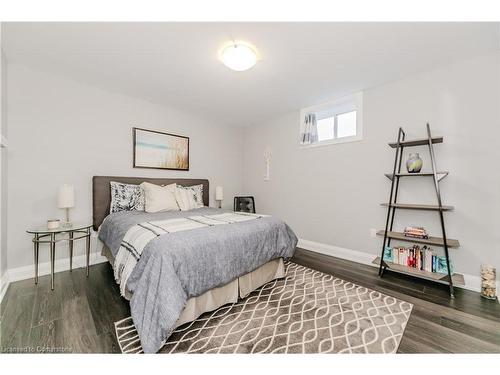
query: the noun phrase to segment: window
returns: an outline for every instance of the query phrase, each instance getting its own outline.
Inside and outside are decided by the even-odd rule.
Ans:
[[[355,95],[304,109],[301,112],[301,128],[300,142],[304,147],[311,146],[357,141],[362,139],[362,93]],[[307,121],[303,121],[307,117]]]
[[[334,132],[335,122],[335,116],[331,116],[333,117],[328,117],[323,119],[317,120],[317,124],[318,140],[319,142],[332,139],[334,138],[335,130]]]
[[[321,119],[317,120],[318,143],[329,140],[356,136],[356,111],[351,111],[344,113],[335,115]]]

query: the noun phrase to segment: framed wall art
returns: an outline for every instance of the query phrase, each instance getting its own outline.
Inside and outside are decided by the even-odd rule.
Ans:
[[[189,137],[173,134],[133,127],[133,168],[150,168],[157,169],[180,170],[189,171]]]

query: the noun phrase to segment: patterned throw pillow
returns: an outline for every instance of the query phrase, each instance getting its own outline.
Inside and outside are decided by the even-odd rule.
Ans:
[[[185,211],[194,209],[199,208],[194,198],[194,195],[190,189],[179,188],[175,188],[175,195],[176,201],[181,211]]]
[[[199,208],[204,207],[203,200],[203,184],[199,184],[201,185],[185,186],[177,185],[178,188],[181,188],[187,191],[192,194],[194,199],[196,203],[196,207],[194,208]]]
[[[122,183],[112,181],[110,182],[111,188],[111,196],[110,213],[122,211],[144,211],[145,206],[145,202],[143,190],[139,185],[135,185]]]

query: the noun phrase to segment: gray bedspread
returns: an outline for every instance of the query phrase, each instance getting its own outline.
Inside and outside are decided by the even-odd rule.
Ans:
[[[156,353],[170,334],[188,299],[202,294],[211,289],[225,284],[255,269],[269,261],[280,257],[288,258],[293,255],[297,242],[297,238],[291,229],[282,221],[274,217],[263,217],[258,219],[238,223],[201,228],[162,235],[150,241],[144,250],[127,283],[127,288],[134,293],[130,301],[132,318],[139,334],[142,346],[146,353]],[[99,231],[99,237],[116,257],[122,239],[129,228],[142,222],[198,215],[211,215],[223,212],[217,209],[205,207],[199,209],[182,212],[149,213],[134,211],[110,214],[103,223]]]

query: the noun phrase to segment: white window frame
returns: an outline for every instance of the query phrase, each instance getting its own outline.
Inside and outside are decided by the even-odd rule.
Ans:
[[[302,122],[306,115],[314,113],[316,116],[317,120],[335,116],[335,127],[337,124],[337,120],[336,116],[352,111],[356,111],[356,135],[347,137],[337,138],[321,141],[305,145],[300,145],[301,148],[307,148],[328,145],[361,141],[363,138],[362,129],[363,131],[363,93],[361,92],[356,94],[344,97],[316,105],[301,109],[300,113],[299,134],[299,140],[302,127]],[[336,130],[334,127],[334,131],[336,134]]]

